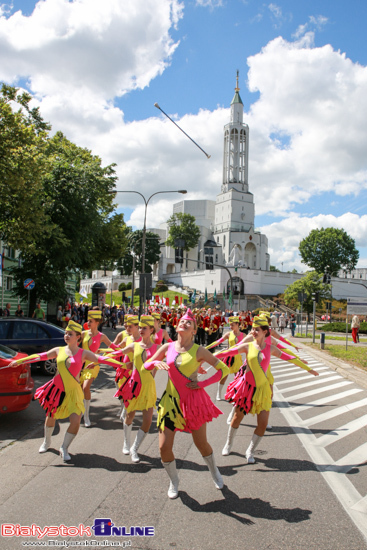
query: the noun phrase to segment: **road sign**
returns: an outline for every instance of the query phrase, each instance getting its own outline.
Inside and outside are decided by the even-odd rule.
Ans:
[[[35,287],[35,283],[33,279],[29,278],[27,278],[24,282],[24,288],[28,290],[30,290],[34,288]]]
[[[366,315],[367,313],[367,298],[363,298],[355,297],[353,298],[347,298],[347,315]]]

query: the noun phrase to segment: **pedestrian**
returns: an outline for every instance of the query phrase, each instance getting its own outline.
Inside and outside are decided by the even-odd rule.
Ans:
[[[82,331],[82,349],[96,353],[99,349],[103,342],[108,348],[118,349],[114,346],[106,335],[99,331],[98,329],[102,314],[102,312],[96,308],[88,311],[88,330]],[[84,396],[84,427],[90,427],[91,423],[89,415],[91,399],[91,388],[93,381],[97,378],[100,368],[99,364],[91,365],[90,361],[86,361],[80,375],[80,384],[81,384]]]
[[[34,311],[32,315],[32,318],[45,320],[45,313],[43,309],[41,307],[41,303],[37,303],[36,309]]]
[[[15,313],[15,316],[19,318],[23,318],[24,317],[24,313],[22,309],[21,310],[21,306],[22,305],[18,304],[17,309]]]
[[[126,416],[124,422],[124,435],[123,454],[130,454],[132,462],[136,463],[140,462],[140,458],[138,454],[138,449],[149,431],[152,422],[153,410],[156,406],[157,399],[155,382],[152,372],[144,368],[144,363],[152,357],[156,352],[159,346],[152,342],[151,338],[154,334],[154,320],[152,316],[148,315],[142,315],[139,322],[139,333],[142,341],[132,343],[124,349],[126,354],[133,353],[133,362],[125,363],[127,369],[133,367],[132,373],[128,380],[120,387],[114,396],[123,400],[126,410]],[[143,421],[137,433],[134,443],[130,447],[130,442],[132,426],[136,411],[142,411],[143,415]]]
[[[319,374],[309,367],[298,358],[283,352],[266,340],[270,335],[268,320],[259,316],[254,318],[252,334],[255,341],[249,343],[241,344],[234,349],[220,352],[216,357],[234,356],[240,353],[246,353],[246,361],[233,384],[226,392],[230,399],[235,405],[235,411],[229,428],[226,442],[221,454],[227,457],[230,453],[237,430],[245,414],[250,413],[257,416],[257,424],[250,443],[246,451],[247,463],[255,463],[254,452],[262,438],[268,425],[269,414],[272,404],[272,390],[268,375],[271,355],[293,363],[317,376]]]
[[[286,321],[284,313],[282,313],[279,318],[279,325],[280,333],[284,333],[284,330],[286,326]]]
[[[278,322],[277,317],[275,313],[275,311],[271,316],[270,320],[271,324],[271,328],[276,329],[278,328]]]
[[[295,314],[291,314],[290,323],[290,328],[292,337],[296,336],[295,335],[296,323],[294,315]]]
[[[359,317],[356,315],[355,314],[352,318],[351,326],[352,330],[352,337],[355,344],[358,343],[359,343],[359,338],[360,322]]]
[[[63,314],[62,307],[61,304],[58,308],[56,316],[56,321],[59,326],[62,327],[62,320]]]
[[[180,320],[177,327],[177,341],[162,346],[149,362],[145,363],[145,368],[156,368],[160,370],[167,370],[169,378],[166,389],[159,403],[157,424],[159,429],[159,444],[162,463],[170,479],[168,498],[178,498],[178,487],[179,481],[173,449],[175,435],[177,431],[183,431],[192,434],[193,440],[209,469],[216,488],[221,489],[223,485],[222,477],[216,465],[212,448],[208,442],[206,432],[207,424],[222,413],[214,404],[203,388],[215,382],[228,374],[229,370],[227,366],[212,355],[209,351],[193,342],[197,328],[196,319],[189,308]],[[202,382],[197,381],[198,369],[204,361],[215,368],[217,372],[210,378]]]
[[[99,357],[90,351],[80,348],[82,337],[82,326],[71,320],[66,329],[64,337],[66,346],[53,348],[47,352],[33,355],[11,362],[8,367],[14,367],[24,362],[29,363],[57,359],[58,372],[54,378],[39,388],[35,393],[34,398],[39,400],[46,413],[44,440],[39,450],[40,454],[45,452],[51,447],[51,439],[56,419],[69,418],[69,423],[60,452],[63,462],[72,460],[68,452],[69,446],[77,434],[79,429],[81,416],[84,412],[83,393],[78,380],[84,362],[95,363],[101,362],[110,365],[117,364],[116,360]]]
[[[3,311],[3,316],[5,317],[9,317],[10,315],[11,304],[9,303],[7,303],[6,306]]]

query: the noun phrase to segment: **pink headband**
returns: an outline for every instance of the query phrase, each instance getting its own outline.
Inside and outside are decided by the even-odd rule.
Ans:
[[[181,319],[186,320],[194,321],[196,324],[196,319],[192,312],[190,308],[188,308],[185,314]]]

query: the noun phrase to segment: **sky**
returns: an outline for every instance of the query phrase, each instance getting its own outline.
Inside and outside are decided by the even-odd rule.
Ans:
[[[183,198],[174,191],[186,189],[185,199],[215,199],[222,187],[223,128],[229,121],[229,110],[239,70],[240,93],[244,106],[244,120],[249,126],[249,190],[255,195],[255,227],[268,236],[271,264],[282,270],[307,270],[298,253],[299,242],[313,229],[325,227],[343,228],[355,241],[360,254],[359,267],[367,267],[367,49],[366,42],[367,4],[366,0],[286,0],[275,2],[251,0],[14,0],[0,4],[0,81],[28,90],[44,119],[51,123],[53,132],[62,131],[68,139],[100,156],[104,165],[116,162],[117,190],[139,190],[146,198],[158,191],[171,191],[153,198],[147,209],[147,227],[157,227],[171,215],[173,203]],[[143,227],[144,204],[137,194],[120,193],[115,197],[119,212],[124,212],[126,222],[135,228]],[[210,160],[154,106],[155,101],[210,155]]]

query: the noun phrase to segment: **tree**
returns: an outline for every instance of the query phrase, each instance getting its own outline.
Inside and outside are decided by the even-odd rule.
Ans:
[[[284,293],[284,300],[287,305],[293,305],[293,307],[300,307],[301,304],[299,300],[299,293],[303,293],[305,298],[303,305],[303,311],[310,313],[313,311],[313,306],[312,293],[319,292],[320,299],[329,298],[331,286],[322,283],[322,274],[320,274],[315,271],[311,271],[306,273],[303,277],[287,287]]]
[[[31,294],[33,301],[37,299],[51,300],[62,299],[65,294],[65,282],[71,271],[87,271],[100,266],[106,261],[116,260],[124,254],[127,244],[126,240],[127,230],[122,214],[113,214],[113,195],[109,193],[114,189],[116,178],[113,165],[102,167],[100,159],[88,150],[77,146],[65,138],[59,131],[53,138],[49,139],[45,150],[49,163],[49,171],[42,177],[43,192],[45,199],[43,206],[45,214],[54,228],[51,234],[41,233],[35,236],[35,250],[31,247],[22,249],[22,264],[13,270],[16,280],[14,291],[17,295],[24,296],[26,292],[23,287],[24,278],[31,277],[37,282]]]
[[[302,258],[302,262],[311,267],[320,273],[327,271],[331,275],[336,276],[341,269],[349,271],[355,268],[359,257],[359,253],[355,246],[355,242],[343,229],[331,228],[312,230],[308,236],[300,242],[299,249]]]
[[[36,252],[35,239],[42,234],[49,235],[57,229],[50,221],[43,206],[47,201],[44,191],[42,179],[47,171],[49,160],[45,151],[47,146],[49,125],[43,121],[37,109],[31,109],[29,105],[32,96],[26,93],[19,94],[17,89],[3,84],[0,93],[0,205],[0,237],[10,246],[17,249],[31,248]]]
[[[178,248],[175,243],[176,239],[182,239],[185,243],[184,247],[182,247],[185,251],[189,251],[191,249],[196,247],[199,241],[200,235],[201,234],[200,229],[195,222],[195,217],[189,214],[182,213],[178,213],[172,215],[167,222],[169,229],[169,235],[166,244],[174,248]]]
[[[122,274],[129,276],[132,274],[133,262],[133,253],[135,256],[135,270],[141,272],[142,268],[142,248],[143,230],[138,230],[134,232],[129,227],[129,233],[127,237],[128,245],[126,253],[119,261],[122,268]],[[148,231],[146,232],[145,249],[145,273],[151,273],[152,269],[151,266],[158,262],[161,254],[160,245],[160,237],[156,234]]]

